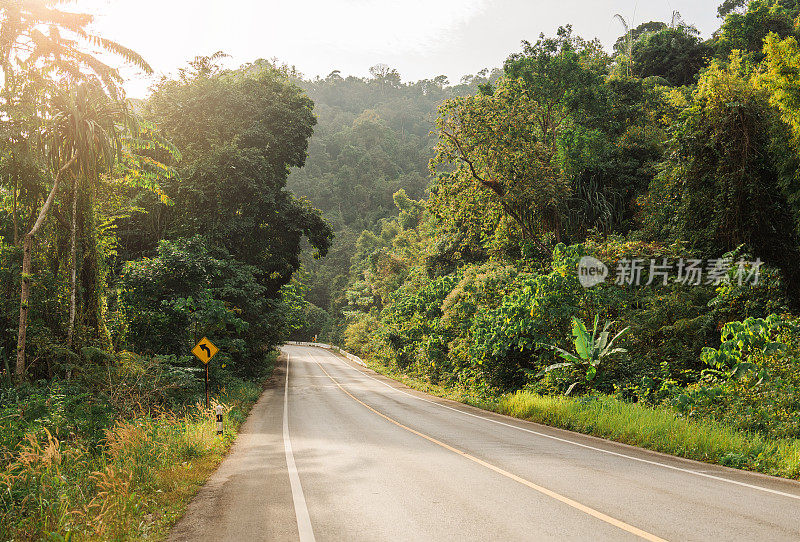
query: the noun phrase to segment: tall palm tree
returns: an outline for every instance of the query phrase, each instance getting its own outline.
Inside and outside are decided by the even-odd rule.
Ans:
[[[48,114],[48,98],[53,95],[48,89],[52,87],[52,81],[67,81],[75,83],[92,79],[100,81],[108,95],[117,98],[122,94],[120,87],[122,79],[118,71],[98,59],[90,50],[100,48],[149,73],[153,71],[140,55],[118,43],[93,34],[88,30],[93,17],[88,14],[65,11],[57,8],[65,0],[0,0],[0,69],[4,78],[0,104],[6,117],[14,121],[19,103],[30,103],[30,98],[21,100],[22,92],[31,94],[30,87],[42,90],[33,94],[39,98],[33,107],[40,120],[44,121]],[[53,177],[52,186],[31,230],[24,236],[19,333],[15,374],[20,380],[25,372],[25,345],[31,276],[31,254],[34,238],[44,223],[63,177],[77,164],[80,158],[75,149],[67,149],[59,145],[47,150],[47,145],[40,145],[40,155],[48,155]],[[41,141],[41,128],[26,133],[30,146],[37,146]]]
[[[70,308],[67,344],[72,346],[77,308],[77,231],[79,190],[90,191],[98,182],[102,174],[111,172],[117,159],[121,145],[121,131],[124,127],[127,113],[123,103],[109,98],[98,83],[87,82],[67,90],[53,99],[53,147],[60,147],[58,154],[62,156],[75,156],[75,162],[69,170],[71,184],[70,261]]]
[[[625,31],[625,55],[626,75],[630,77],[632,59],[633,39],[632,30],[627,20],[620,14],[615,14],[613,18],[620,21]]]
[[[96,233],[93,228],[93,198],[103,178],[116,179],[128,186],[137,186],[158,193],[164,203],[170,203],[159,187],[164,180],[175,175],[174,169],[159,160],[178,161],[180,157],[178,151],[132,112],[126,103],[108,95],[99,80],[90,80],[73,87],[67,87],[52,99],[52,118],[50,122],[50,148],[56,157],[70,156],[75,159],[67,171],[71,182],[70,189],[71,216],[70,225],[70,307],[67,343],[72,347],[77,311],[77,270],[78,264],[77,245],[79,202],[83,200],[83,232],[92,268],[96,271]],[[100,292],[86,291],[90,301],[86,301],[88,313],[99,333],[102,326]]]
[[[686,25],[679,11],[674,10],[672,14],[670,26],[671,29],[676,29],[685,27]]]

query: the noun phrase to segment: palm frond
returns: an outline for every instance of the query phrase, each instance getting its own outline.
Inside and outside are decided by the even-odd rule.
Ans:
[[[124,61],[137,67],[149,75],[153,73],[153,69],[142,56],[131,49],[124,46],[115,41],[99,36],[86,33],[81,31],[79,34],[93,44],[122,58]]]

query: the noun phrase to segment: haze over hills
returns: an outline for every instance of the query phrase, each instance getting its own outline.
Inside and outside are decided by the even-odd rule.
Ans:
[[[305,258],[310,290],[306,298],[316,306],[337,315],[346,305],[344,293],[350,279],[351,260],[357,249],[357,241],[363,230],[377,230],[381,222],[399,213],[392,196],[402,188],[409,197],[418,200],[425,198],[430,176],[428,165],[436,138],[433,132],[438,107],[447,98],[476,92],[479,85],[496,79],[501,72],[485,70],[474,76],[465,76],[458,84],[450,84],[445,75],[411,83],[402,83],[397,72],[385,66],[377,65],[372,78],[343,77],[335,72],[324,79],[296,81],[314,101],[318,122],[309,145],[309,155],[304,167],[291,173],[287,185],[295,194],[306,197],[321,210],[334,229],[335,239],[327,257],[320,260]]]

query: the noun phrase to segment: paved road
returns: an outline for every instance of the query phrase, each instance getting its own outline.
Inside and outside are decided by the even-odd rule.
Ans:
[[[328,540],[355,541],[403,540],[459,541],[472,540],[738,540],[800,540],[800,483],[693,462],[497,415],[419,393],[316,347],[286,346],[286,361],[276,369],[273,385],[261,397],[227,459],[200,492],[170,536],[173,541]]]

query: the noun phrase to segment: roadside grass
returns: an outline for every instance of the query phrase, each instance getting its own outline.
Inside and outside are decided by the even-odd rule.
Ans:
[[[0,462],[0,540],[158,540],[165,536],[169,528],[182,514],[189,501],[221,461],[262,390],[262,386],[255,382],[237,381],[220,393],[209,409],[201,402],[174,410],[155,408],[130,414],[105,428],[105,437],[99,446],[90,446],[81,440],[57,439],[45,425],[27,433],[14,449],[4,450]],[[226,411],[224,436],[217,436],[214,409],[217,404],[222,404]]]
[[[494,410],[500,413],[548,425],[567,429],[686,458],[795,479],[800,478],[800,439],[769,439],[759,435],[734,430],[716,421],[686,418],[671,409],[624,402],[610,396],[602,395],[583,398],[572,398],[560,396],[542,396],[523,391],[501,397]]]
[[[364,360],[371,369],[420,391],[510,416],[690,459],[800,480],[800,439],[769,439],[757,434],[735,430],[718,421],[688,418],[667,407],[652,407],[637,403],[628,403],[606,394],[576,398],[561,396],[542,396],[524,390],[496,397],[480,395],[466,389],[452,388],[428,382],[422,378],[402,373],[375,361]]]

